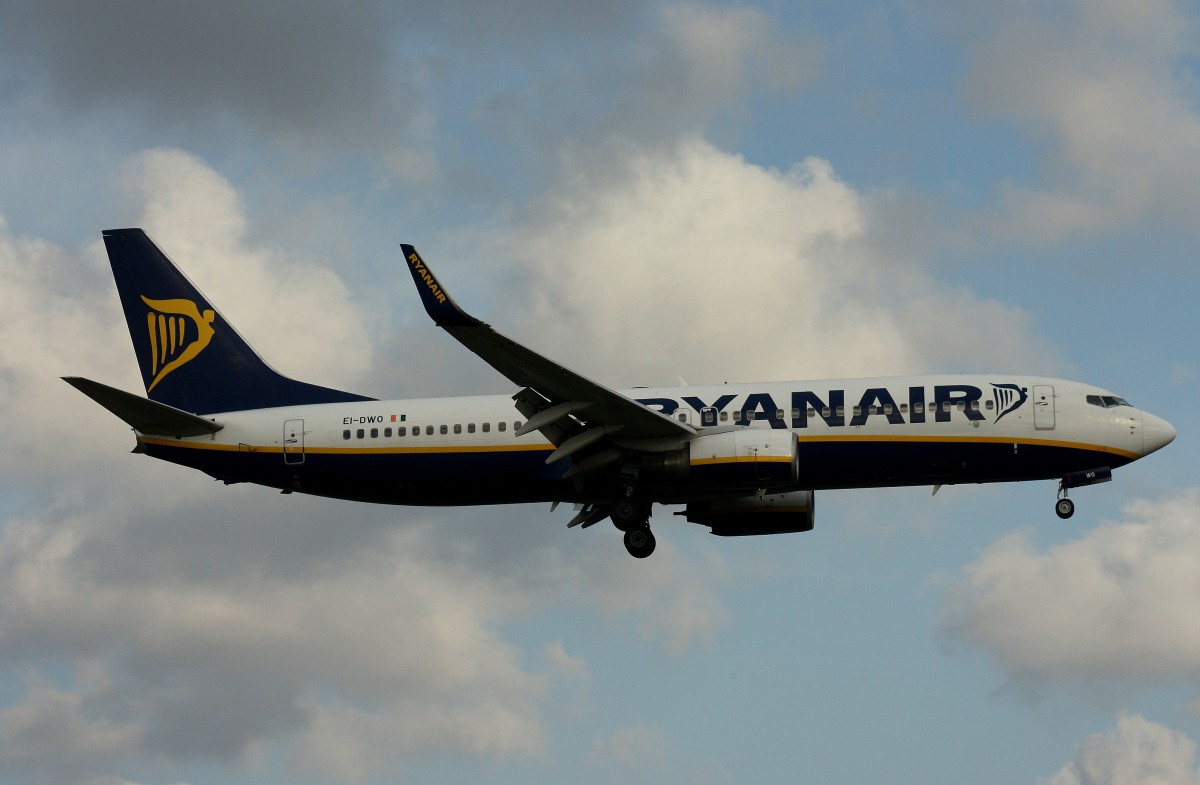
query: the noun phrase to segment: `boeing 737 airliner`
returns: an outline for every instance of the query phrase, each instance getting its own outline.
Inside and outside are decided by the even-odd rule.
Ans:
[[[608,518],[621,531],[629,554],[644,559],[656,546],[648,524],[653,504],[684,506],[676,513],[725,537],[811,531],[815,490],[966,483],[1059,479],[1056,513],[1066,519],[1075,509],[1068,490],[1109,480],[1113,470],[1166,446],[1176,436],[1172,425],[1095,386],[1057,379],[1001,374],[843,379],[614,390],[567,369],[498,333],[460,308],[411,245],[403,245],[404,258],[431,320],[514,383],[514,395],[384,401],[293,380],[272,370],[141,229],[105,230],[103,236],[148,398],[75,376],[65,379],[132,427],[141,453],[200,470],[226,483],[251,482],[283,490],[378,503],[417,505],[485,505],[520,502],[571,502],[577,511],[568,524],[585,528]]]

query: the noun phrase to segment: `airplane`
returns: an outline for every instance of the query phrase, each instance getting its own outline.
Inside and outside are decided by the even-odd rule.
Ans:
[[[1096,386],[1061,379],[1007,374],[942,375],[726,384],[615,390],[587,378],[510,339],[460,308],[412,245],[400,246],[422,303],[431,320],[507,378],[517,390],[514,394],[386,401],[295,380],[274,372],[141,229],[104,230],[103,238],[148,397],[137,395],[80,377],[63,378],[133,428],[138,453],[202,471],[228,484],[247,482],[298,493],[384,504],[440,506],[540,502],[575,506],[567,526],[585,528],[608,519],[624,536],[625,547],[634,558],[647,558],[657,545],[649,523],[653,505],[683,505],[675,514],[725,537],[812,531],[817,490],[926,485],[936,493],[943,485],[1058,479],[1057,516],[1068,519],[1075,511],[1069,490],[1111,480],[1113,470],[1159,450],[1177,435],[1171,424]]]

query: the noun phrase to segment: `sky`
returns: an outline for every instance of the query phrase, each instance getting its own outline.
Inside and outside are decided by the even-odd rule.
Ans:
[[[861,783],[1110,785],[1200,783],[1200,450],[1197,446],[1200,157],[1200,7],[1163,0],[1002,0],[992,3],[581,2],[577,0],[117,3],[0,1],[0,518],[0,785],[157,785],[247,783]],[[58,377],[75,374],[134,391],[140,383],[99,232],[143,226],[272,365],[295,378],[384,398],[513,393],[509,383],[428,321],[403,267],[399,243],[413,242],[460,304],[512,337],[610,387],[942,372],[1037,373],[1095,383],[1174,424],[1173,445],[1076,494],[1072,520],[1054,517],[1055,483],[819,492],[813,532],[726,540],[656,509],[657,553],[633,561],[612,526],[567,530],[568,514],[545,505],[438,509],[367,506],[216,483],[201,474],[129,453],[133,435]]]

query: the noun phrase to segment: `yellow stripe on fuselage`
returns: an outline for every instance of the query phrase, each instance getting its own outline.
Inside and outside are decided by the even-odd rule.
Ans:
[[[1141,454],[1105,445],[1066,441],[1017,437],[906,435],[819,435],[795,434],[801,443],[859,443],[988,444],[1049,447],[1064,449],[1072,449],[1116,455],[1131,460],[1136,460]],[[304,447],[303,452],[307,454],[350,455],[490,453],[552,451],[554,446],[548,443],[485,445],[439,445],[404,447]],[[282,453],[285,449],[280,445],[255,445],[176,440],[167,438],[138,435],[142,443],[190,449],[235,452]],[[765,462],[788,462],[789,456],[736,456],[730,457],[693,459],[690,464],[697,465],[760,461]]]
[[[694,466],[701,465],[727,464],[734,463],[746,463],[769,462],[787,463],[791,461],[791,456],[752,456],[735,456],[704,458],[691,459],[690,464]]]

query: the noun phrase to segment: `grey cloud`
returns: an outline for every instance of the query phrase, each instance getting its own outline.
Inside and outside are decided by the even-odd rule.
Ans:
[[[58,3],[8,3],[0,13],[0,33],[10,74],[16,72],[26,85],[40,83],[73,107],[132,109],[161,127],[215,129],[229,122],[245,122],[288,139],[337,138],[346,141],[379,140],[384,127],[398,135],[399,102],[412,99],[415,90],[401,71],[392,70],[389,32],[394,28],[385,4],[366,0],[342,3],[307,0],[301,2],[249,4],[228,2],[184,3],[129,2],[102,4],[70,1]]]
[[[1029,242],[1055,242],[1075,234],[1103,234],[1117,227],[1163,224],[1192,231],[1195,225],[1188,207],[1200,197],[1200,114],[1196,110],[1190,63],[1196,52],[1194,25],[1175,3],[1074,3],[1051,3],[1051,14],[1022,3],[1002,3],[975,21],[969,36],[972,64],[963,85],[967,98],[982,116],[1017,123],[1044,152],[1036,183],[1003,183],[999,204],[989,216],[993,229]]]

